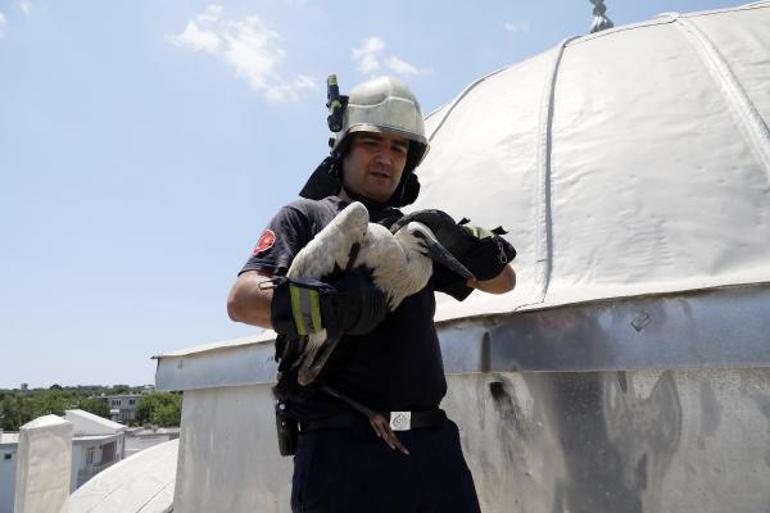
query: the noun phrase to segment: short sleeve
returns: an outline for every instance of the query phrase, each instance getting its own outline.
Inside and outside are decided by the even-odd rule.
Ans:
[[[292,206],[284,206],[270,222],[258,239],[250,257],[239,273],[240,274],[249,271],[261,271],[274,275],[282,275],[286,273],[292,261],[296,255],[307,243],[311,238],[308,219],[301,211]]]
[[[434,290],[448,294],[457,300],[461,301],[468,297],[474,289],[467,286],[466,279],[440,265],[434,265],[433,280]]]

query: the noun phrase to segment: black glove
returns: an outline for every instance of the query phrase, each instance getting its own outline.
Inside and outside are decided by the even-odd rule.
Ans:
[[[345,334],[360,335],[368,333],[384,320],[387,313],[387,305],[385,295],[360,271],[344,272],[340,279],[330,283],[309,279],[292,279],[281,277],[275,279],[271,309],[271,318],[273,329],[278,333],[292,338],[306,335],[326,329],[328,338],[335,338]]]
[[[474,243],[463,256],[457,258],[474,274],[477,280],[483,281],[495,278],[502,272],[506,265],[516,257],[516,251],[512,245],[500,235],[508,233],[500,227],[496,228],[491,231],[461,222],[460,226],[476,239]]]
[[[457,223],[449,215],[442,211],[434,209],[428,209],[411,213],[396,221],[390,228],[393,233],[410,222],[415,221],[422,223],[429,227],[440,243],[462,263],[478,280],[483,281],[494,278],[500,274],[508,263],[516,257],[516,250],[502,236],[507,232],[500,227],[490,231],[467,224],[468,220],[464,219]]]
[[[384,293],[372,283],[371,279],[362,271],[351,271],[343,273],[341,277],[332,283],[337,292],[332,298],[333,309],[336,313],[337,329],[340,334],[363,335],[373,331],[385,318],[388,312],[387,305],[387,299]]]

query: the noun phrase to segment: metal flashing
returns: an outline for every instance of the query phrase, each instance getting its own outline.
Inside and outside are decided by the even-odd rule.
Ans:
[[[770,346],[766,342],[766,335],[770,330],[770,284],[762,284],[587,302],[544,309],[448,321],[437,325],[445,369],[448,374],[491,372],[575,372],[641,369],[736,367],[770,367]],[[156,378],[157,390],[192,390],[273,383],[277,368],[273,356],[273,344],[256,342],[180,356],[159,357]]]

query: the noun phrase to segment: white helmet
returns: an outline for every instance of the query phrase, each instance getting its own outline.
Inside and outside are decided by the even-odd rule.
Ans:
[[[357,132],[374,132],[400,135],[410,140],[409,151],[405,172],[412,171],[423,159],[428,149],[428,142],[425,136],[424,121],[418,101],[405,83],[394,77],[382,76],[363,83],[355,87],[349,94],[347,104],[343,111],[342,128],[335,136],[332,147],[333,151],[338,152],[343,150],[342,145],[349,134]]]

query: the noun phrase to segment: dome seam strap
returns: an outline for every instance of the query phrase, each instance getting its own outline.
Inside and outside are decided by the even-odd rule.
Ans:
[[[538,227],[536,264],[539,268],[541,290],[537,303],[542,303],[545,299],[549,287],[553,256],[552,233],[551,178],[552,134],[554,111],[555,92],[558,74],[566,46],[580,36],[573,36],[562,41],[558,47],[551,69],[544,82],[540,107],[538,138],[538,150],[537,165],[540,194],[537,222]]]
[[[723,56],[703,31],[692,22],[678,17],[676,23],[684,33],[712,77],[717,83],[729,107],[733,111],[738,122],[738,128],[743,134],[754,154],[764,168],[766,175],[770,178],[770,132],[761,115]]]

